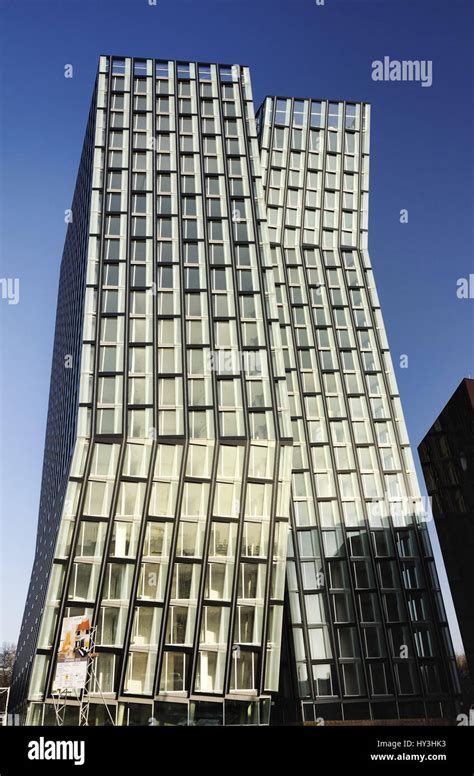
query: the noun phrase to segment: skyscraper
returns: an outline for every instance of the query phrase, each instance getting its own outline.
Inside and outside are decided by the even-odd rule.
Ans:
[[[472,604],[474,589],[474,431],[474,380],[465,378],[444,407],[418,447],[427,489],[433,501],[433,513],[460,629],[470,673],[474,677],[474,612]]]
[[[253,104],[247,68],[101,57],[84,154],[63,263],[38,548],[17,661],[17,698],[31,701],[29,721],[55,718],[55,704],[43,702],[55,687],[56,658],[64,617],[79,617],[95,626],[96,659],[88,712],[90,723],[164,721],[185,724],[209,719],[231,722],[268,720],[270,691],[277,691],[290,495],[291,427],[268,239]],[[78,724],[80,703],[73,696],[62,719]],[[54,457],[67,421],[73,431],[63,455]],[[63,359],[73,352],[71,369],[63,374]],[[30,616],[37,619],[41,605],[44,612],[30,635]],[[77,309],[77,321],[62,320],[66,315]]]
[[[420,495],[368,251],[369,133],[370,109],[368,104],[280,98],[267,98],[258,113],[262,169],[266,194],[267,215],[292,418],[294,447],[293,458],[291,528],[287,569],[290,638],[281,695],[296,698],[297,715],[308,721],[450,716],[457,677],[450,638],[426,524],[428,513]]]
[[[450,715],[453,709],[453,655],[435,570],[367,250],[369,111],[368,105],[267,98],[255,121],[248,67],[101,57],[62,264],[37,546],[16,663],[12,710],[28,714],[27,723],[145,724],[152,717],[157,724],[268,724],[272,699],[275,721]],[[86,692],[68,692],[60,664],[68,652],[78,655],[91,628],[96,658],[87,658]],[[79,630],[66,636],[69,622]]]

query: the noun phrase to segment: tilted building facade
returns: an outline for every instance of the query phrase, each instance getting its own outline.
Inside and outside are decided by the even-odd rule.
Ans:
[[[427,528],[430,512],[420,494],[368,250],[368,210],[370,142],[370,108],[369,104],[267,97],[258,113],[262,168],[293,429],[292,517],[287,570],[289,639],[287,662],[282,680],[283,696],[294,697],[298,715],[305,721],[435,717],[453,715],[453,694],[459,687],[452,646]]]
[[[455,674],[451,644],[367,249],[369,118],[368,105],[267,98],[255,119],[248,67],[101,57],[62,264],[37,548],[16,663],[12,710],[25,714],[28,724],[55,723],[52,692],[63,619],[74,615],[90,619],[95,629],[95,676],[87,694],[89,724],[266,724],[274,701],[274,721],[445,715],[452,713]],[[83,700],[68,699],[63,721],[77,725]]]

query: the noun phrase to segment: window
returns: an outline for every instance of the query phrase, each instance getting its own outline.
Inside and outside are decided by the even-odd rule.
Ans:
[[[230,691],[251,691],[255,689],[257,662],[257,655],[253,652],[243,651],[239,652],[235,651],[233,654],[232,665],[231,684]]]
[[[324,624],[327,620],[327,610],[324,596],[321,594],[315,594],[305,595],[305,604],[307,620],[308,625]]]
[[[136,213],[145,214],[147,211],[147,199],[145,195],[139,195],[135,194],[132,198],[132,212]]]
[[[171,534],[172,524],[165,522],[162,523],[150,522],[147,526],[144,546],[143,551],[143,556],[150,558],[165,557],[169,554],[169,550],[171,539]]]
[[[98,523],[87,521],[82,521],[75,551],[76,556],[83,557],[101,557],[105,539],[105,531],[106,527],[105,523]]]
[[[331,595],[335,623],[345,623],[353,621],[354,617],[352,603],[352,599],[350,595],[345,593],[335,593]]]
[[[415,677],[414,664],[410,661],[406,660],[395,665],[395,673],[397,681],[399,693],[403,695],[410,695],[417,692],[417,681]]]
[[[155,71],[156,78],[164,79],[168,79],[169,75],[169,66],[168,62],[156,62]]]
[[[147,98],[144,96],[135,96],[134,99],[133,103],[135,112],[136,111],[146,111],[147,109]]]
[[[127,616],[127,608],[115,606],[102,606],[100,610],[97,637],[98,644],[105,646],[121,646],[123,642],[125,628]]]
[[[203,527],[202,523],[191,522],[182,520],[180,523],[178,535],[177,546],[176,552],[177,556],[194,557],[200,557],[202,552],[203,534]]]
[[[108,216],[106,219],[106,234],[110,236],[120,235],[120,229],[121,221],[120,216]]]
[[[135,651],[129,653],[124,689],[126,693],[143,694],[149,695],[153,690],[153,681],[157,654],[155,650],[149,652]]]
[[[311,657],[316,660],[331,658],[332,654],[328,630],[325,626],[321,628],[310,628],[308,632],[310,645]]]
[[[89,481],[87,488],[84,509],[84,514],[94,516],[108,516],[112,494],[112,482]]]
[[[333,673],[334,669],[330,664],[318,664],[313,666],[313,676],[317,696],[327,697],[336,694],[334,687]]]
[[[349,696],[356,696],[362,694],[363,690],[363,682],[361,665],[358,662],[353,664],[344,664],[341,666],[342,670],[344,687],[344,695]]]
[[[133,572],[133,565],[129,563],[125,564],[113,563],[107,563],[104,583],[103,594],[103,599],[108,601],[117,600],[128,601],[132,582]]]
[[[163,664],[161,672],[160,683],[160,692],[166,692],[170,693],[177,692],[182,692],[187,689],[186,670],[188,657],[186,654],[178,652],[165,652],[163,660]]]
[[[96,563],[90,563],[76,562],[73,564],[68,592],[68,598],[84,601],[93,601],[96,593],[99,573],[99,565]]]

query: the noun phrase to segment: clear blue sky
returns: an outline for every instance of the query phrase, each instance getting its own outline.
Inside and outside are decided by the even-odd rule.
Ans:
[[[242,64],[250,65],[256,104],[267,94],[370,101],[372,105],[372,147],[369,245],[412,444],[416,446],[463,376],[474,375],[472,342],[474,301],[456,298],[456,281],[474,271],[472,260],[472,15],[472,0],[326,0],[323,7],[311,0],[158,0],[154,7],[145,0],[0,1],[1,176],[1,277],[20,278],[20,303],[15,306],[0,300],[2,326],[1,395],[2,601],[0,640],[17,640],[34,553],[59,268],[65,232],[64,210],[70,206],[98,58],[101,53]],[[433,60],[433,85],[429,89],[415,83],[372,82],[371,62],[384,58]],[[409,355],[409,369],[398,369],[399,354]],[[400,209],[409,209],[409,224],[399,224]],[[64,66],[72,63],[75,77],[64,79]]]

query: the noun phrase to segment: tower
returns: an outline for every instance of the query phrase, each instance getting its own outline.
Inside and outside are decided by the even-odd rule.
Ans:
[[[107,724],[102,695],[115,710],[117,725],[148,721],[178,724],[268,722],[270,693],[277,690],[287,542],[291,462],[291,430],[249,73],[246,67],[101,57],[75,201],[63,259],[37,552],[16,668],[16,707],[29,703],[29,723],[49,719],[61,624],[65,617],[87,617],[96,629],[98,692],[90,698],[89,724]],[[63,374],[64,343],[76,344],[67,386]],[[43,611],[31,633],[29,607],[38,593]],[[79,709],[71,699],[64,720],[74,725]],[[57,450],[67,428],[69,442],[59,461]]]
[[[32,724],[53,721],[58,648],[64,623],[71,617],[92,624],[96,678],[87,691],[88,724],[191,724],[266,724],[271,720],[355,719],[450,716],[455,678],[452,649],[367,248],[369,129],[369,105],[267,97],[255,119],[248,67],[103,56],[100,61],[62,263],[36,555],[15,667],[12,706]],[[64,723],[78,724],[81,702],[71,697],[65,704]]]
[[[291,527],[287,568],[289,647],[282,678],[283,716],[291,708],[302,721],[440,717],[453,715],[453,695],[458,685],[454,657],[427,527],[431,511],[421,498],[368,251],[368,213],[370,134],[370,105],[363,103],[268,97],[258,111],[262,169],[293,430],[293,457]]]

